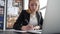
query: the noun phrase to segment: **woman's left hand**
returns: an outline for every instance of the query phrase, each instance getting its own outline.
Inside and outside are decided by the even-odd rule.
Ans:
[[[40,26],[36,26],[35,25],[34,30],[39,30],[40,28]]]

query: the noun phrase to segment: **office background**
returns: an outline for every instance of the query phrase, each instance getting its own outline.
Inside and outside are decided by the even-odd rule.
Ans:
[[[5,7],[3,9],[1,8],[2,11],[0,11],[0,15],[2,12],[2,15],[6,15],[5,17],[5,21],[4,18],[4,16],[2,16],[2,20],[3,19],[1,24],[1,19],[0,21],[0,29],[6,30],[7,29],[12,29],[13,26],[16,20],[21,12],[22,9],[25,10],[29,9],[28,8],[28,0],[0,0],[0,6],[1,6]],[[46,8],[47,2],[47,0],[40,0],[40,10],[42,13],[43,19],[44,17]],[[1,18],[1,14],[0,17]],[[5,13],[6,14],[4,14],[4,13]]]

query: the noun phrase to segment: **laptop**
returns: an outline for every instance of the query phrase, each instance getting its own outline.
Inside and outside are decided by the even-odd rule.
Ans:
[[[45,15],[45,18],[43,24],[42,33],[45,33],[43,34],[48,33],[60,33],[60,0],[48,0],[47,7]]]

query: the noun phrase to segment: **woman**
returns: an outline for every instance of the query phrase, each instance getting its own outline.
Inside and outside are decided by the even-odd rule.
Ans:
[[[22,10],[22,11],[16,22],[13,27],[14,29],[19,30],[33,30],[42,29],[43,20],[41,12],[37,12],[39,11],[39,5],[40,7],[39,2],[39,0],[29,0],[29,9],[27,10]]]

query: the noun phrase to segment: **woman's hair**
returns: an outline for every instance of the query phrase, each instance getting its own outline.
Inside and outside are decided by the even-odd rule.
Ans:
[[[38,6],[38,11],[40,11],[40,4],[39,0],[29,0],[29,5],[30,3],[30,1],[38,1],[39,7]],[[29,10],[30,8],[30,6],[28,5]]]
[[[39,0],[33,0],[33,1],[38,1],[39,2]],[[32,0],[29,0],[29,3],[30,3],[30,1],[32,1]]]

